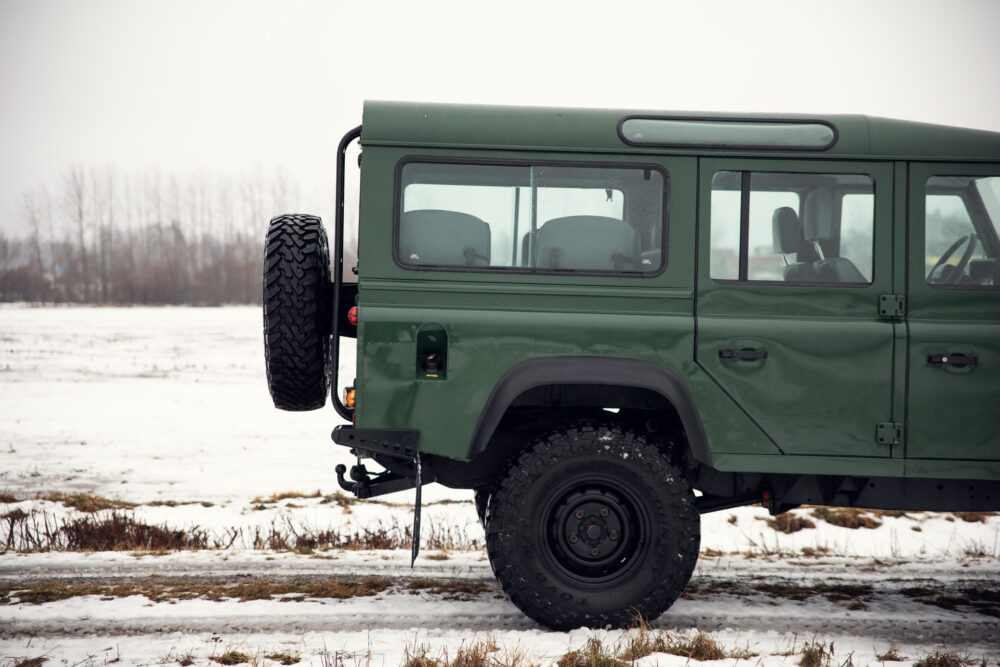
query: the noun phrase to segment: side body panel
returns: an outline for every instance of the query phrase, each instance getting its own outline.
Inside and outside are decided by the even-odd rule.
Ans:
[[[737,434],[741,452],[774,452],[774,448],[757,429],[693,364],[694,332],[693,297],[696,159],[606,155],[529,154],[531,160],[656,166],[666,172],[669,216],[666,269],[655,277],[539,274],[405,269],[393,260],[394,201],[385,194],[393,191],[397,166],[403,158],[415,156],[447,159],[527,159],[524,153],[447,150],[414,150],[373,146],[364,148],[364,176],[361,197],[358,366],[356,426],[360,428],[403,428],[419,430],[421,451],[458,459],[466,457],[476,424],[495,385],[510,368],[531,358],[571,356],[613,357],[653,362],[688,380],[695,404],[709,406],[714,422]],[[447,336],[447,374],[431,379],[417,367],[418,333],[430,325]]]

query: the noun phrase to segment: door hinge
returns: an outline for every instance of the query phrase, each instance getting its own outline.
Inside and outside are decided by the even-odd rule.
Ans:
[[[889,294],[885,294],[879,296],[879,317],[885,319],[902,319],[905,315],[905,298],[903,295]]]
[[[899,423],[887,422],[877,424],[877,444],[896,445],[902,444],[903,436],[903,425]]]

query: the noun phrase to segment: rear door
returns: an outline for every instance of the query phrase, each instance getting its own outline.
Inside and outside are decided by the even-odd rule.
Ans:
[[[785,454],[861,457],[891,457],[892,439],[879,444],[877,424],[893,421],[892,385],[894,332],[903,322],[880,317],[880,295],[892,294],[892,164],[883,163],[703,159],[700,163],[699,254],[696,351],[698,363]],[[739,453],[740,442],[712,442],[715,451]]]
[[[925,461],[913,469],[944,473],[934,460],[1000,461],[1000,239],[1000,165],[911,164],[909,184],[910,229],[908,274],[909,372],[907,459]],[[973,478],[979,476],[977,465],[969,465],[956,474]]]

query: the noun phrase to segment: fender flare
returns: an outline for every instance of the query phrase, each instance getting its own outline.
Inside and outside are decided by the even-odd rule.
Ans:
[[[491,438],[503,415],[514,400],[525,391],[538,386],[565,384],[596,384],[626,386],[651,390],[666,398],[676,409],[686,433],[694,459],[703,464],[712,466],[712,458],[703,425],[688,387],[675,372],[657,363],[628,358],[582,356],[551,356],[525,360],[511,367],[498,381],[487,400],[474,429],[467,454],[468,461],[485,452]]]

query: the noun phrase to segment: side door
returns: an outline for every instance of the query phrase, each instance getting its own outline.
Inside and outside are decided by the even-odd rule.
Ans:
[[[880,315],[880,296],[893,293],[892,256],[892,164],[832,161],[705,159],[700,161],[699,269],[698,273],[696,354],[698,363],[784,454],[847,457],[891,457],[894,438],[885,432],[879,443],[879,423],[893,422],[893,355],[899,321]],[[740,441],[726,442],[727,434],[714,434],[713,451],[740,453]]]
[[[1000,462],[1000,218],[1000,164],[975,165],[911,163],[909,177],[909,244],[908,283],[909,365],[907,446],[908,472],[974,478],[987,474],[984,465],[955,465],[957,461]]]

